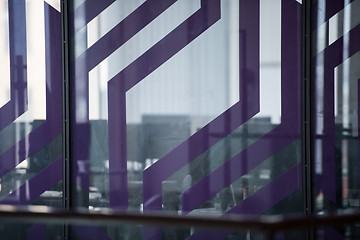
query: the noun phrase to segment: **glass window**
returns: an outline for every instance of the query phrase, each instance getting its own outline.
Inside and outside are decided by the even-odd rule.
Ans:
[[[0,134],[0,165],[1,185],[0,198],[1,203],[7,203],[24,205],[40,203],[52,206],[62,206],[62,103],[61,54],[61,37],[60,12],[46,3],[35,1],[1,1],[0,10],[2,14],[0,29],[1,33],[0,48],[1,70],[2,74],[1,81]]]
[[[245,1],[221,0],[205,1],[183,0],[179,1],[137,0],[133,1],[103,1],[92,4],[88,1],[75,1],[71,7],[72,61],[71,65],[72,109],[72,132],[73,182],[76,186],[74,204],[91,209],[106,207],[143,212],[159,211],[212,216],[236,213],[265,214],[302,212],[301,117],[301,4],[297,1]],[[158,229],[144,228],[144,236],[149,237],[161,234]]]
[[[359,88],[358,84],[360,77],[359,65],[360,61],[359,46],[360,1],[327,1],[323,0],[313,4],[314,13],[312,18],[313,50],[312,63],[313,80],[312,93],[314,97],[313,114],[313,124],[314,196],[315,210],[320,213],[337,209],[359,208],[359,105]],[[348,235],[357,233],[356,228],[345,227],[334,230],[328,228],[318,232],[319,239],[326,239],[326,235],[334,234],[342,236],[355,238],[359,235]]]

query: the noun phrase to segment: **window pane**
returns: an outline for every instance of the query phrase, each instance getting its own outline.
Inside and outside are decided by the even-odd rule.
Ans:
[[[61,65],[61,22],[59,9],[55,9],[45,1],[31,0],[24,0],[14,1],[0,0],[0,7],[0,146],[0,204],[23,205],[43,205],[57,207],[63,207],[62,166],[62,90]],[[1,221],[0,226],[2,233],[2,238],[21,239],[27,239],[27,235],[41,239],[45,237],[45,230],[49,239],[60,239],[62,234],[62,228],[50,226],[43,224],[26,224],[10,225]]]
[[[194,215],[217,216],[234,213],[263,214],[279,214],[302,211],[301,115],[301,4],[297,1],[198,0],[162,1],[158,0],[106,1],[97,2],[89,0],[75,3],[71,6],[72,61],[71,65],[72,115],[72,174],[75,206],[93,209],[108,207],[142,212],[159,211]],[[162,232],[148,227],[143,229],[145,236],[154,236]]]

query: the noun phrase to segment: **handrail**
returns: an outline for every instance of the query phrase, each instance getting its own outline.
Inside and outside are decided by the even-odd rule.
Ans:
[[[167,226],[188,227],[208,228],[238,230],[248,230],[264,232],[274,232],[321,227],[334,227],[349,224],[360,223],[360,211],[356,210],[349,210],[318,215],[283,215],[261,216],[256,217],[247,215],[233,215],[219,218],[199,216],[191,216],[170,214],[158,213],[135,213],[127,211],[120,211],[108,209],[102,209],[98,211],[86,211],[82,210],[70,211],[42,206],[38,206],[18,207],[10,205],[0,205],[0,219],[9,221],[34,222],[38,221],[42,222],[63,224],[112,225],[126,224]]]

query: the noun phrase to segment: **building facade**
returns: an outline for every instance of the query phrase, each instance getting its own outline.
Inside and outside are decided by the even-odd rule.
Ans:
[[[42,205],[64,209],[112,209],[132,212],[221,217],[234,214],[268,215],[277,214],[320,214],[327,211],[359,207],[359,127],[360,0],[95,0],[0,0],[0,165],[0,203],[21,206]],[[260,239],[248,231],[238,233],[202,230],[177,230],[158,227],[137,227],[72,226],[64,236],[63,227],[44,224],[22,224],[17,227],[4,223],[0,230],[7,239],[185,239]],[[300,231],[275,235],[281,239],[339,239],[348,239],[350,229],[345,227],[340,229],[326,228],[314,232]]]

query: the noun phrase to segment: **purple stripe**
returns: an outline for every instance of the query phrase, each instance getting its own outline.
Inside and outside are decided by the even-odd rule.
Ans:
[[[169,0],[165,1],[161,0],[147,0],[139,7],[128,16],[116,26],[101,38],[88,49],[80,56],[76,60],[75,64],[86,65],[86,72],[91,70],[132,37],[173,4],[177,0]]]
[[[38,173],[32,178],[28,180],[19,188],[0,202],[1,204],[22,205],[27,205],[37,198],[45,191],[57,183],[62,179],[62,155],[60,157]],[[19,200],[16,196],[18,194],[21,196]]]
[[[110,206],[113,207],[126,209],[128,205],[127,175],[126,130],[126,93],[118,90],[123,88],[123,82],[117,81],[113,81],[112,84],[108,81],[108,100],[109,110],[108,114],[109,134],[109,162],[110,166],[109,170]]]
[[[246,214],[259,215],[263,213],[269,209],[282,201],[295,192],[301,189],[302,185],[302,179],[301,181],[302,171],[302,167],[300,162],[283,174],[256,192],[248,198],[244,200],[231,209],[225,214]],[[233,231],[215,231],[209,231],[203,230],[197,232],[188,239],[205,239],[209,240],[213,239],[216,240],[223,239]],[[226,218],[226,215],[221,216]]]
[[[282,87],[282,121],[281,125],[277,127],[231,159],[183,193],[182,202],[183,211],[187,212],[194,209],[223,189],[228,186],[237,179],[289,144],[294,140],[300,137],[301,123],[301,114],[300,84],[301,80],[299,76],[301,71],[300,58],[301,43],[297,40],[300,34],[299,20],[296,16],[301,16],[299,8],[296,4],[284,3],[282,9],[287,9],[282,14]],[[248,156],[251,156],[251,161],[248,160]],[[211,185],[211,188],[207,187]]]
[[[23,160],[29,157],[37,152],[44,146],[59,135],[62,131],[55,132],[52,124],[45,123],[29,134],[27,138],[30,143],[29,151],[25,151],[25,145],[26,139],[23,139],[14,146],[8,150],[0,156],[0,177],[2,177],[17,166],[16,158]],[[17,148],[21,150],[17,151]]]
[[[323,170],[321,175],[315,175],[315,185],[318,189],[323,191],[324,195],[336,203],[335,172],[335,139],[334,106],[334,68],[347,59],[343,59],[343,42],[345,37],[350,39],[349,48],[349,58],[360,50],[360,45],[358,44],[360,41],[360,25],[358,25],[323,51],[316,56],[313,63],[317,63],[317,59],[324,59],[324,104],[323,108],[324,128],[322,140],[322,162]],[[315,74],[312,79],[316,79]],[[315,109],[315,114],[319,111]],[[316,65],[312,67],[315,69]]]
[[[45,41],[46,65],[46,115],[47,119],[46,122],[37,128],[26,137],[18,142],[11,148],[2,154],[0,156],[0,177],[4,176],[4,175],[16,166],[16,158],[23,160],[36,153],[44,146],[61,134],[62,125],[61,90],[61,43],[60,20],[60,14],[54,9],[47,4],[45,4],[45,26],[46,30]],[[25,151],[25,143],[28,139],[29,145],[29,151]],[[15,150],[20,148],[20,151]]]
[[[213,0],[211,1],[202,1],[201,9],[194,14],[143,55],[108,82],[109,108],[109,142],[111,145],[109,152],[110,168],[116,174],[110,174],[115,178],[110,180],[110,196],[111,206],[116,207],[127,207],[121,204],[127,203],[127,194],[120,195],[112,189],[120,189],[121,185],[126,185],[116,180],[126,180],[126,144],[126,124],[124,116],[126,112],[125,107],[125,92],[148,75],[163,63],[169,59],[212,25],[220,18],[220,0]],[[113,145],[121,146],[120,145],[125,145],[122,149]],[[183,38],[184,33],[192,32],[187,35]],[[215,127],[222,127],[218,130],[222,130],[223,125]],[[115,126],[121,123],[123,126]],[[116,176],[117,173],[123,176]],[[125,189],[120,191],[125,192]]]
[[[80,30],[85,26],[93,19],[109,6],[114,2],[116,1],[114,0],[87,0],[75,9],[74,10],[74,11],[70,13],[70,21],[74,24],[71,24],[70,30],[72,35]]]
[[[25,0],[16,1],[12,0],[8,1],[9,19],[9,30],[10,74],[10,101],[0,108],[0,131],[2,130],[10,124],[27,110],[27,62],[26,39],[26,27]]]
[[[283,174],[279,177],[275,179],[271,182],[248,198],[239,203],[237,206],[230,210],[227,214],[261,214],[275,205],[289,196],[302,187],[302,166],[300,162],[293,167],[288,170]]]
[[[241,106],[237,109],[238,113],[230,117],[227,124],[231,125],[234,120],[236,125],[230,127],[231,132],[245,122],[243,120],[240,125],[235,119],[236,115],[241,114],[246,118],[250,118],[260,111],[260,61],[259,57],[260,53],[260,2],[259,0],[250,1],[244,0],[239,0],[239,59],[240,60],[239,67],[239,73],[240,77],[239,81],[241,101]]]
[[[29,228],[28,232],[27,237],[28,240],[45,240],[46,238],[46,225],[44,224],[35,224],[35,225],[30,228]]]
[[[300,136],[296,134],[291,135],[287,132],[290,130],[283,125],[276,128],[256,142],[240,153],[232,158],[223,165],[211,173],[189,189],[182,194],[182,211],[189,212],[198,207],[204,202],[229,185],[258,165],[285,147],[294,140]],[[249,156],[251,157],[251,161],[248,160]]]

